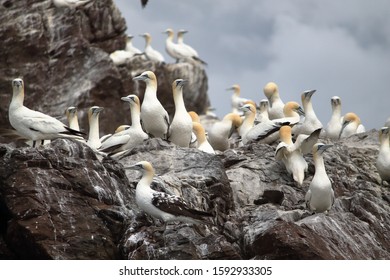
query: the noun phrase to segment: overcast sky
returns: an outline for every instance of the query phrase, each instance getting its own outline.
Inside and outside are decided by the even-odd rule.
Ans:
[[[185,42],[195,48],[202,59],[208,62],[207,72],[209,80],[209,96],[218,116],[222,117],[231,110],[231,92],[224,90],[237,82],[241,87],[241,95],[257,102],[264,98],[263,86],[271,80],[278,84],[281,97],[284,102],[295,100],[300,103],[300,93],[308,89],[318,90],[313,96],[313,105],[318,117],[325,127],[330,118],[331,113],[330,98],[336,94],[341,97],[343,114],[353,111],[358,114],[367,129],[380,128],[390,115],[390,2],[386,0],[367,1],[363,0],[324,1],[320,0],[281,0],[277,1],[257,0],[175,0],[150,0],[145,9],[141,8],[140,0],[114,0],[122,13],[126,20],[129,34],[137,35],[148,31],[153,37],[152,46],[163,54],[167,62],[175,62],[165,51],[165,42],[166,34],[161,34],[166,28],[185,29],[189,31],[185,36]],[[136,35],[132,43],[142,50],[144,46],[144,39]]]

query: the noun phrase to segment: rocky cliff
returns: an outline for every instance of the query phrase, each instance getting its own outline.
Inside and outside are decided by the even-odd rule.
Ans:
[[[178,147],[158,139],[149,140],[117,162],[108,158],[99,161],[91,149],[82,143],[59,139],[46,146],[35,148],[24,147],[17,148],[9,144],[0,144],[0,257],[6,259],[238,259],[390,259],[390,190],[380,185],[375,163],[378,148],[376,131],[371,131],[335,143],[325,154],[325,164],[336,194],[336,201],[329,214],[311,214],[306,211],[303,200],[314,171],[312,158],[308,155],[309,170],[302,188],[298,187],[286,173],[283,165],[274,160],[274,145],[253,144],[218,155],[208,155],[196,149]],[[213,226],[176,224],[169,224],[163,233],[160,229],[161,223],[144,214],[137,206],[134,199],[135,187],[140,177],[138,172],[122,168],[141,160],[147,160],[153,163],[156,170],[155,187],[183,196],[194,207],[214,213]]]
[[[8,107],[12,94],[11,80],[18,77],[24,78],[26,90],[25,105],[29,107],[59,118],[62,122],[66,122],[64,112],[67,107],[74,106],[78,108],[82,131],[88,132],[87,113],[89,107],[96,105],[106,108],[101,114],[101,135],[113,132],[117,126],[131,122],[128,105],[121,101],[120,97],[132,94],[138,94],[142,100],[145,84],[133,82],[132,77],[147,70],[155,71],[158,81],[158,97],[172,116],[174,111],[171,84],[177,78],[189,79],[189,83],[184,90],[184,98],[189,110],[194,110],[200,113],[205,111],[209,104],[207,93],[207,77],[203,67],[195,63],[166,64],[160,65],[137,58],[120,67],[115,67],[108,55],[116,49],[124,49],[126,38],[126,24],[120,12],[111,0],[100,0],[79,9],[57,9],[50,0],[2,0],[0,4],[0,81],[0,126],[9,128],[8,115]]]

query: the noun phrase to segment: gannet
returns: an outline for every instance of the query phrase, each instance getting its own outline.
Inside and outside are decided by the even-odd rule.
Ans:
[[[390,149],[389,132],[390,128],[388,127],[382,127],[379,131],[379,136],[380,144],[379,153],[377,158],[376,165],[378,172],[381,178],[383,184],[384,181],[390,182]]]
[[[214,149],[215,150],[224,151],[230,148],[229,139],[235,130],[241,125],[242,121],[241,117],[237,114],[233,113],[228,113],[230,114],[225,115],[221,121],[215,123],[208,132],[208,138],[209,142]]]
[[[44,140],[52,140],[58,138],[77,138],[77,137],[85,134],[82,132],[72,129],[56,119],[50,116],[37,111],[31,110],[23,105],[24,99],[24,83],[22,79],[17,78],[12,81],[13,93],[12,99],[9,108],[9,120],[12,127],[17,131],[19,135],[28,140],[33,140],[33,147],[35,147],[36,141],[41,141],[43,145]]]
[[[326,137],[330,138],[331,139],[339,139],[339,135],[341,130],[342,124],[343,119],[341,115],[341,100],[338,96],[334,96],[331,98],[332,114],[331,118],[327,125],[326,130]]]
[[[102,144],[99,136],[99,116],[100,112],[105,108],[97,106],[93,106],[89,109],[88,113],[89,129],[89,133],[87,143],[92,149],[97,150],[101,145]]]
[[[192,54],[193,56],[197,57],[199,56],[197,51],[190,46],[184,43],[184,37],[183,39],[184,34],[188,32],[189,31],[185,30],[182,29],[178,31],[177,36],[177,43],[182,46],[183,46],[189,50]]]
[[[268,112],[269,108],[269,103],[267,99],[262,99],[259,103],[259,109],[257,112],[256,117],[256,121],[261,122],[264,120],[269,120],[269,116]]]
[[[315,168],[315,173],[313,177],[308,190],[305,196],[305,201],[308,209],[313,212],[318,213],[326,212],[330,210],[334,202],[334,193],[331,182],[326,172],[322,155],[324,151],[333,145],[327,145],[320,143],[318,143],[313,146],[313,157]]]
[[[143,175],[136,187],[136,202],[140,209],[157,219],[161,219],[165,223],[176,221],[192,224],[205,223],[211,223],[205,219],[205,218],[214,216],[210,213],[190,208],[186,202],[179,196],[153,190],[150,186],[152,184],[155,173],[154,169],[151,163],[146,161],[142,161],[125,168],[141,171]]]
[[[79,126],[77,112],[77,108],[72,106],[66,109],[66,115],[69,127],[72,129],[80,131]]]
[[[189,31],[185,30],[182,29],[178,31],[177,36],[177,43],[181,46],[185,47],[190,53],[193,59],[194,59],[202,63],[203,64],[207,65],[207,63],[201,59],[200,59],[197,51],[190,46],[184,43],[183,35]]]
[[[141,144],[144,140],[148,139],[148,135],[143,131],[140,120],[140,103],[139,98],[135,95],[130,95],[121,98],[122,101],[129,102],[130,106],[131,118],[132,126],[124,125],[120,126],[110,138],[103,142],[99,150],[103,152],[109,153],[109,156],[116,158],[121,156],[123,151],[125,152]]]
[[[303,182],[305,174],[308,168],[308,165],[303,156],[301,152],[299,147],[293,143],[292,139],[291,130],[291,126],[282,126],[279,131],[280,139],[281,142],[278,145],[275,152],[275,156],[276,160],[281,160],[284,164],[288,173],[292,174],[294,181],[298,183],[301,187]]]
[[[365,129],[361,122],[360,118],[354,113],[351,112],[344,115],[343,120],[342,126],[339,134],[339,138],[343,138],[348,137],[354,134],[361,133],[365,132]]]
[[[251,128],[245,135],[242,139],[243,144],[246,144],[251,141],[256,141],[260,143],[266,144],[270,144],[276,141],[279,137],[278,131],[282,126],[287,125],[294,125],[299,122],[301,115],[305,115],[303,111],[299,104],[293,101],[286,103],[283,110],[285,117],[271,120],[265,117],[262,120],[262,121]]]
[[[318,129],[323,127],[321,122],[318,119],[313,108],[313,106],[311,100],[312,95],[314,94],[316,90],[309,90],[302,93],[301,96],[302,103],[305,114],[305,118],[304,118],[303,122],[297,125],[294,130],[294,134],[304,134],[309,135],[314,131]]]
[[[235,84],[229,88],[225,89],[228,90],[233,90],[233,94],[231,98],[232,113],[234,113],[239,114],[240,112],[239,108],[243,106],[244,104],[248,99],[240,97],[240,92],[241,94],[240,86],[237,84]]]
[[[149,60],[161,63],[165,61],[165,60],[162,54],[156,50],[152,48],[151,43],[152,39],[150,34],[149,33],[145,33],[141,35],[139,35],[145,38],[145,47],[144,52],[147,57]]]
[[[113,52],[109,55],[109,56],[115,65],[118,66],[126,64],[133,56],[133,55],[125,50],[117,50]]]
[[[175,113],[169,128],[169,135],[168,140],[179,146],[184,147],[189,147],[191,141],[192,129],[192,118],[188,113],[185,106],[183,96],[183,87],[187,80],[180,79],[176,79],[172,84],[173,97],[175,106]]]
[[[137,48],[133,46],[132,41],[132,39],[135,37],[132,35],[127,35],[126,45],[125,50],[126,51],[132,55],[130,56],[138,55],[142,54],[142,51]]]
[[[205,130],[201,124],[197,122],[193,122],[193,131],[196,136],[197,142],[197,148],[202,151],[207,152],[205,153],[215,154],[215,152],[213,148],[207,140]]]
[[[143,126],[144,130],[149,134],[155,137],[159,137],[163,139],[167,139],[169,128],[169,116],[167,112],[161,104],[157,97],[157,79],[154,73],[150,71],[147,71],[132,79],[135,80],[140,80],[146,82],[146,87],[144,97],[141,108],[141,119]]]
[[[249,103],[244,105],[244,106],[240,108],[244,113],[244,119],[241,125],[238,129],[238,132],[241,137],[243,144],[247,144],[246,138],[246,134],[253,128],[255,120],[256,114],[256,107]]]
[[[268,111],[269,117],[270,120],[284,117],[283,109],[285,104],[284,104],[279,95],[279,90],[277,84],[273,82],[268,82],[263,89],[263,91],[269,102],[269,107]]]
[[[85,5],[90,2],[95,0],[53,0],[53,4],[58,8],[67,8],[65,7],[72,8],[76,8],[80,6]]]

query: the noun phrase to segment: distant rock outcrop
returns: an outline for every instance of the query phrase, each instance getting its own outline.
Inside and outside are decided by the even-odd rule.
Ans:
[[[73,10],[67,8],[59,9],[52,4],[52,0],[21,0],[17,1],[2,1],[0,5],[0,100],[0,127],[10,127],[8,119],[8,107],[12,94],[11,80],[18,77],[24,78],[26,90],[25,105],[35,110],[41,111],[55,117],[59,117],[61,121],[66,122],[64,110],[71,105],[77,107],[82,130],[88,133],[87,110],[94,105],[106,108],[101,114],[101,135],[113,132],[119,125],[128,123],[130,119],[128,104],[121,101],[120,97],[132,94],[139,94],[142,100],[144,85],[132,82],[132,77],[147,70],[155,71],[159,82],[158,97],[172,116],[174,111],[171,84],[176,78],[188,79],[189,83],[184,90],[184,96],[188,109],[203,113],[209,105],[207,77],[202,66],[196,63],[165,64],[159,65],[137,58],[120,67],[116,67],[108,56],[116,49],[124,49],[126,41],[126,22],[112,0],[100,0],[86,5],[86,7]]]
[[[274,146],[256,143],[218,155],[210,155],[195,149],[178,147],[158,139],[148,140],[117,162],[108,158],[99,161],[89,147],[76,141],[59,139],[46,146],[35,148],[16,148],[9,144],[0,144],[0,258],[9,259],[216,259],[390,259],[390,189],[381,186],[375,163],[378,147],[376,130],[338,141],[324,154],[326,169],[332,181],[336,196],[336,201],[329,214],[311,214],[306,211],[303,200],[314,171],[312,158],[308,155],[309,171],[302,187],[298,187],[286,173],[282,164],[274,160]],[[141,174],[122,168],[142,160],[152,161],[158,175],[155,179],[155,187],[180,195],[194,207],[215,213],[214,226],[175,224],[169,224],[164,232],[158,231],[161,224],[139,210],[135,202],[135,187]]]

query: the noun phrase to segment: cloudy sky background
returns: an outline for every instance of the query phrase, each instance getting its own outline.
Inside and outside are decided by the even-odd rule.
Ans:
[[[318,117],[325,127],[330,118],[331,112],[330,100],[333,95],[341,96],[343,114],[353,111],[358,114],[367,129],[380,128],[390,115],[390,2],[386,0],[367,1],[363,0],[324,1],[318,0],[281,0],[277,1],[265,0],[179,0],[150,0],[145,9],[141,8],[140,1],[114,0],[125,18],[128,26],[127,33],[135,35],[148,32],[153,36],[152,46],[163,54],[167,62],[175,62],[165,51],[165,42],[166,34],[161,34],[166,28],[185,29],[189,31],[185,36],[185,42],[195,48],[202,59],[208,62],[207,72],[209,80],[209,95],[212,106],[216,108],[218,117],[222,117],[231,110],[231,92],[224,90],[237,82],[241,87],[241,95],[257,102],[264,98],[263,87],[269,80],[278,83],[281,97],[284,102],[294,100],[300,102],[300,93],[308,89],[318,90],[313,96],[313,105]],[[142,50],[145,42],[142,37],[136,36],[132,43]]]

